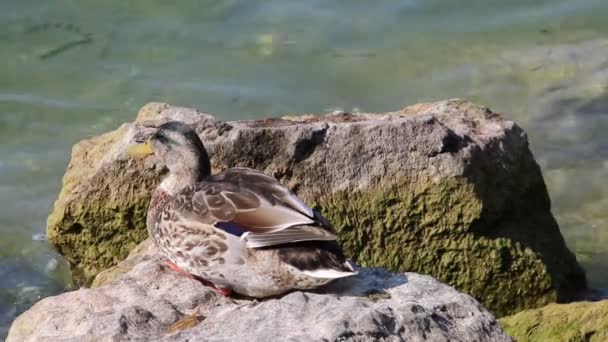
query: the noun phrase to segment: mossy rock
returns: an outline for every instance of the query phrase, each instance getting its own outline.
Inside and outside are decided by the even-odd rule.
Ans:
[[[61,254],[65,256],[70,263],[74,280],[78,284],[86,284],[100,271],[123,260],[134,247],[148,235],[145,229],[145,215],[151,191],[156,183],[150,169],[144,166],[144,161],[129,159],[113,162],[111,168],[103,167],[104,162],[97,158],[111,152],[112,148],[124,135],[126,126],[113,132],[80,142],[73,148],[71,161],[63,179],[63,185],[53,211],[49,216],[47,222],[47,234],[49,240]]]
[[[400,272],[407,271],[429,274],[473,296],[498,316],[573,298],[576,292],[586,286],[584,273],[566,246],[550,210],[550,202],[540,170],[529,149],[525,133],[518,126],[483,107],[459,99],[434,103],[415,105],[396,112],[377,114],[338,114],[230,122],[220,122],[195,110],[154,103],[143,107],[135,123],[124,125],[117,131],[77,144],[64,179],[64,185],[49,220],[48,230],[49,240],[69,261],[79,284],[89,284],[98,273],[115,265],[138,243],[146,237],[144,218],[150,193],[163,173],[163,168],[153,156],[143,160],[130,160],[125,153],[126,146],[151,127],[167,120],[181,120],[192,124],[206,144],[215,171],[235,166],[253,167],[277,178],[325,215],[340,233],[340,241],[348,256],[364,266],[377,266]],[[111,271],[96,283],[112,281]],[[130,266],[120,270],[117,274],[125,273]]]
[[[551,230],[557,227],[551,215],[531,206],[525,220],[516,216],[497,223],[494,229],[489,230],[481,223],[485,220],[484,203],[471,185],[463,179],[453,178],[435,182],[431,180],[412,182],[405,182],[371,192],[335,193],[322,198],[318,205],[322,212],[340,231],[342,245],[348,255],[354,257],[363,267],[380,265],[394,271],[426,273],[470,294],[499,316],[532,307],[537,307],[553,302],[572,298],[575,287],[566,283],[571,280],[582,282],[582,274],[563,245],[543,240],[542,236],[551,236]],[[571,260],[564,260],[557,256],[568,256]]]
[[[608,299],[597,302],[578,302],[566,304],[551,304],[541,308],[524,311],[512,316],[500,318],[500,323],[504,330],[519,342],[547,341],[572,342],[601,342],[608,341]]]

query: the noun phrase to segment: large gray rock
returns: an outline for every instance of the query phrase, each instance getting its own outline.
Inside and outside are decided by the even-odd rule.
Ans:
[[[152,156],[140,161],[127,157],[125,149],[137,136],[164,121],[179,120],[192,123],[208,148],[214,171],[236,166],[252,167],[277,178],[327,217],[340,233],[340,242],[347,255],[363,266],[383,267],[394,272],[410,271],[430,275],[480,300],[484,306],[499,316],[557,301],[569,301],[585,284],[585,277],[574,256],[567,248],[550,210],[550,202],[540,170],[529,149],[525,133],[522,128],[483,107],[459,99],[412,106],[396,112],[377,114],[342,114],[248,121],[223,122],[193,109],[154,103],[143,107],[135,122],[123,125],[115,131],[78,143],[74,148],[61,192],[49,217],[47,231],[49,240],[69,262],[79,283],[88,285],[97,274],[117,264],[146,236],[145,215],[150,195],[164,169]]]
[[[130,340],[195,341],[512,341],[501,329],[494,317],[470,296],[462,294],[430,277],[413,273],[391,274],[380,269],[362,269],[357,277],[342,280],[316,292],[293,292],[279,298],[262,300],[232,299],[221,296],[199,282],[182,276],[164,266],[160,257],[156,256],[153,249],[146,246],[128,262],[136,261],[134,267],[123,277],[108,284],[92,289],[83,289],[44,299],[16,319],[9,332],[7,342],[38,341],[123,341]]]

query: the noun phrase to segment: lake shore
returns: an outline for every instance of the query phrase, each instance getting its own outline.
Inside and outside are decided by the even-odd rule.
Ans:
[[[608,82],[606,2],[594,1],[541,1],[523,4],[492,1],[476,4],[460,1],[449,4],[429,2],[378,3],[374,10],[356,4],[312,5],[306,9],[282,1],[210,4],[187,0],[180,9],[160,3],[127,5],[116,1],[74,7],[68,0],[45,4],[33,1],[7,1],[0,4],[0,21],[5,28],[0,56],[8,65],[0,73],[0,198],[3,204],[0,214],[0,340],[14,317],[40,299],[71,288],[66,262],[49,247],[44,233],[46,218],[59,191],[70,149],[77,141],[116,128],[148,100],[160,99],[217,113],[222,120],[253,119],[295,112],[384,111],[423,101],[459,97],[483,103],[513,119],[528,132],[532,150],[543,172],[552,202],[552,209],[569,248],[575,253],[593,287],[608,287],[607,215],[608,189],[607,120],[608,104],[605,86]]]

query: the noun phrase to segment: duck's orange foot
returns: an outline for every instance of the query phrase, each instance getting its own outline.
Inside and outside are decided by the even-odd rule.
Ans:
[[[174,263],[170,261],[166,261],[167,266],[173,270],[181,274],[190,278],[195,279],[195,276],[188,272],[182,269]]]
[[[210,287],[220,294],[224,296],[229,296],[232,294],[232,290],[229,288],[216,287],[213,283],[202,278],[196,275],[190,273],[182,269],[174,263],[170,261],[166,261],[167,266],[173,270],[189,278],[196,280],[200,282],[204,285]]]
[[[170,261],[166,261],[167,266],[173,270],[187,277],[198,281],[207,286],[211,287],[215,289],[215,288],[214,284],[196,275],[190,273],[182,269],[174,263]]]
[[[229,297],[232,293],[232,289],[228,288],[224,288],[215,286],[213,286],[216,292],[224,296]]]

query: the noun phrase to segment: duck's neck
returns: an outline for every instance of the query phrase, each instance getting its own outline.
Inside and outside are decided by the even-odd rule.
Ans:
[[[174,195],[178,193],[188,186],[196,183],[202,181],[205,177],[204,175],[193,173],[185,174],[173,173],[169,173],[163,180],[159,186],[159,190],[160,190],[170,195]]]
[[[203,180],[209,176],[211,171],[211,165],[206,151],[199,140],[200,147],[195,149],[181,151],[177,160],[165,160],[170,173],[164,178],[159,187],[159,189],[171,195],[175,195],[188,186],[195,184]]]

